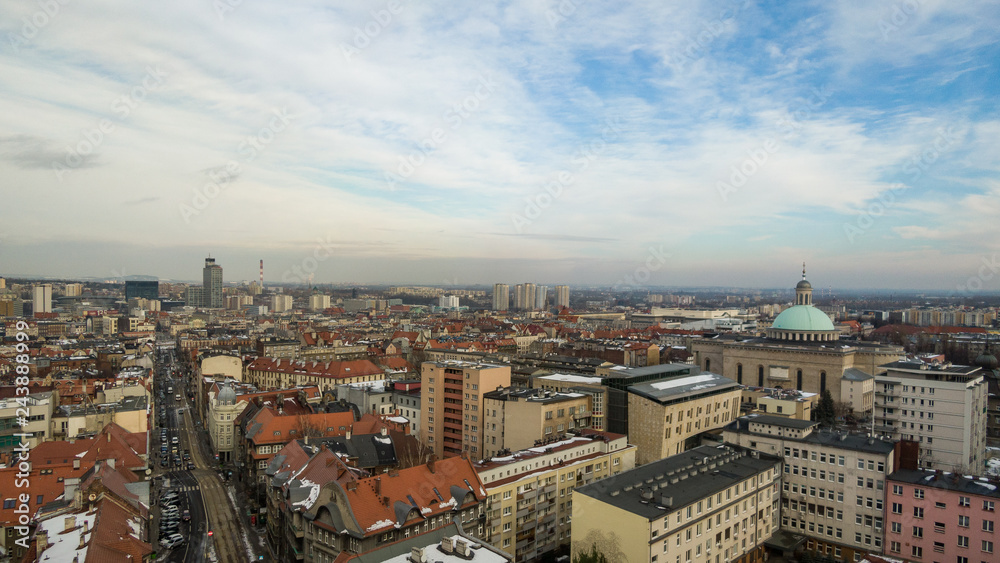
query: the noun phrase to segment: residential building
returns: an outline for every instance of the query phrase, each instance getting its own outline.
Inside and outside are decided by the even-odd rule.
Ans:
[[[222,293],[223,277],[223,271],[222,267],[216,264],[214,258],[206,258],[203,270],[203,306],[209,308],[221,308],[224,306]]]
[[[0,398],[0,452],[5,453],[11,452],[22,443],[27,443],[32,449],[41,442],[52,439],[52,434],[51,430],[54,410],[58,408],[59,398],[58,393],[54,391],[47,391],[23,395]]]
[[[882,366],[888,371],[876,377],[875,431],[895,438],[917,441],[920,448],[919,466],[923,468],[977,474],[981,473],[985,462],[987,403],[987,382],[980,367],[945,364],[929,364],[918,361],[898,361]]]
[[[766,414],[803,420],[811,420],[811,414],[819,399],[818,394],[804,392],[793,389],[786,390],[779,388],[763,388],[742,386],[742,408],[744,412],[750,412],[760,414]]]
[[[559,440],[572,430],[590,427],[590,396],[580,393],[562,393],[539,389],[516,389],[507,387],[483,393],[482,425],[484,429],[484,437],[481,450],[481,455],[494,455],[503,450],[519,450]]]
[[[702,446],[575,489],[572,496],[572,558],[596,552],[608,561],[709,563],[713,562],[756,563],[765,561],[764,543],[778,530],[779,496],[782,463],[780,457],[734,446]]]
[[[509,290],[509,285],[497,283],[493,288],[493,311],[508,311],[510,301]]]
[[[67,283],[64,287],[64,292],[65,296],[70,297],[78,296],[82,295],[83,288],[83,284],[79,283]]]
[[[457,310],[459,307],[459,297],[454,295],[441,295],[438,299],[438,306],[442,309]]]
[[[486,492],[470,461],[465,456],[433,461],[424,465],[372,475],[347,465],[333,452],[323,445],[303,463],[300,455],[294,455],[284,462],[267,469],[271,475],[267,499],[269,514],[275,514],[267,520],[267,538],[274,560],[293,561],[304,556],[310,561],[343,561],[449,525],[455,522],[467,533],[481,538],[483,524],[481,518]]]
[[[271,311],[275,313],[281,313],[289,311],[293,309],[293,299],[291,295],[276,294],[272,296]]]
[[[191,307],[202,307],[205,300],[205,295],[204,288],[195,286],[188,286],[185,291],[185,305]]]
[[[34,286],[33,291],[33,308],[32,310],[34,314],[43,313],[48,313],[52,312],[52,284],[39,284]]]
[[[736,419],[739,413],[742,391],[741,386],[734,381],[717,374],[703,372],[698,374],[633,385],[628,387],[629,399],[629,440],[638,447],[637,464],[642,465],[680,453],[696,445],[693,438],[703,432],[723,427]]]
[[[548,286],[542,285],[538,285],[535,289],[535,297],[533,305],[533,308],[537,310],[543,310],[546,308],[548,300]]]
[[[330,295],[314,294],[309,297],[309,307],[310,311],[317,312],[330,308]]]
[[[510,555],[483,541],[461,531],[457,525],[453,523],[433,531],[410,537],[365,553],[344,558],[342,563],[413,563],[433,560],[442,563],[508,563],[514,560]]]
[[[372,382],[384,379],[384,371],[367,359],[363,360],[319,362],[300,361],[268,357],[260,357],[245,366],[246,381],[261,389],[271,389],[286,388],[307,385],[316,385],[324,392],[333,390],[339,384]]]
[[[901,470],[890,474],[886,492],[886,554],[913,562],[928,561],[940,561],[966,563],[995,562],[1000,552],[999,517],[996,509],[1000,503],[1000,481],[929,470]]]
[[[627,436],[580,429],[563,440],[540,447],[522,450],[476,463],[475,467],[487,491],[485,540],[514,555],[517,562],[532,561],[571,542],[572,493],[575,488],[635,468],[636,447],[628,444]]]
[[[612,366],[608,368],[598,367],[595,371],[595,375],[601,378],[602,382],[608,389],[608,399],[606,411],[606,431],[628,435],[629,425],[629,398],[628,387],[632,385],[692,375],[696,375],[701,372],[698,367],[690,364],[674,363],[639,367]]]
[[[724,438],[726,442],[780,456],[784,459],[781,528],[789,533],[807,537],[807,549],[830,555],[839,560],[851,561],[867,553],[882,551],[884,538],[884,501],[887,476],[899,465],[915,462],[915,445],[863,435],[817,431],[817,423],[769,415],[751,415],[740,418],[725,429]]]
[[[524,283],[515,286],[515,301],[514,306],[515,310],[530,310],[534,307],[536,299],[536,285],[532,283]]]
[[[421,417],[422,425],[420,438],[440,459],[465,453],[477,458],[482,457],[484,444],[484,392],[502,387],[510,387],[511,367],[491,364],[454,361],[424,362],[421,367]]]
[[[555,306],[560,309],[569,307],[569,286],[565,285],[557,285],[555,288]]]
[[[841,393],[839,400],[858,417],[873,414],[875,398],[875,377],[856,368],[849,368],[844,371],[841,381]]]

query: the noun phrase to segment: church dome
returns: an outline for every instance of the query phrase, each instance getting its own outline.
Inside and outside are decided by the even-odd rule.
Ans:
[[[235,404],[237,396],[233,388],[229,385],[224,385],[219,393],[218,400],[220,404],[225,405],[231,405]]]
[[[795,305],[781,312],[775,319],[771,326],[772,329],[800,332],[811,331],[832,331],[836,329],[828,315],[812,305]]]
[[[984,351],[984,353],[978,356],[975,360],[974,364],[982,369],[990,371],[998,369],[998,359],[987,351]]]
[[[811,289],[811,283],[804,279],[800,281],[796,284],[796,289]]]

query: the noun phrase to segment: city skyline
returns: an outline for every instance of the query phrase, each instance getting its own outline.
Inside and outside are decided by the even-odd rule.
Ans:
[[[0,259],[5,276],[120,278],[134,273],[197,281],[199,261],[211,253],[226,267],[226,280],[255,280],[262,257],[267,281],[461,285],[508,283],[662,286],[788,287],[803,259],[816,286],[984,292],[1000,290],[997,157],[991,143],[1000,127],[996,106],[1000,16],[991,2],[758,6],[749,2],[615,5],[575,2],[480,4],[373,2],[340,8],[309,2],[293,6],[188,0],[161,7],[108,1],[85,9],[59,3],[52,15],[30,1],[0,7],[7,46],[0,54],[0,172],[10,188],[0,215]]]

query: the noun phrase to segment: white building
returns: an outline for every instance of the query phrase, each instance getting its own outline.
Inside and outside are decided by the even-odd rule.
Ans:
[[[52,306],[51,302],[52,298],[52,284],[40,284],[33,287],[33,313],[47,313],[52,312]]]
[[[886,373],[875,376],[875,432],[919,442],[919,463],[921,468],[979,474],[984,469],[987,428],[987,384],[980,367],[945,364],[935,365],[917,361],[899,361],[881,366],[887,369]]]
[[[439,307],[443,309],[455,309],[459,308],[459,297],[451,295],[443,295],[439,297]]]
[[[312,312],[322,311],[329,308],[331,303],[330,296],[321,294],[312,294],[309,299],[309,307]]]
[[[555,306],[559,308],[569,308],[569,286],[565,285],[556,285],[555,288]]]
[[[289,311],[293,308],[293,300],[292,296],[286,295],[274,295],[272,298],[272,305],[271,310],[275,313],[279,313]]]

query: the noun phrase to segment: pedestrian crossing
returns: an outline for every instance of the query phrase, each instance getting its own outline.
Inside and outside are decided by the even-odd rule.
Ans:
[[[187,485],[189,486],[172,487],[166,490],[180,492],[200,491],[200,485]]]

